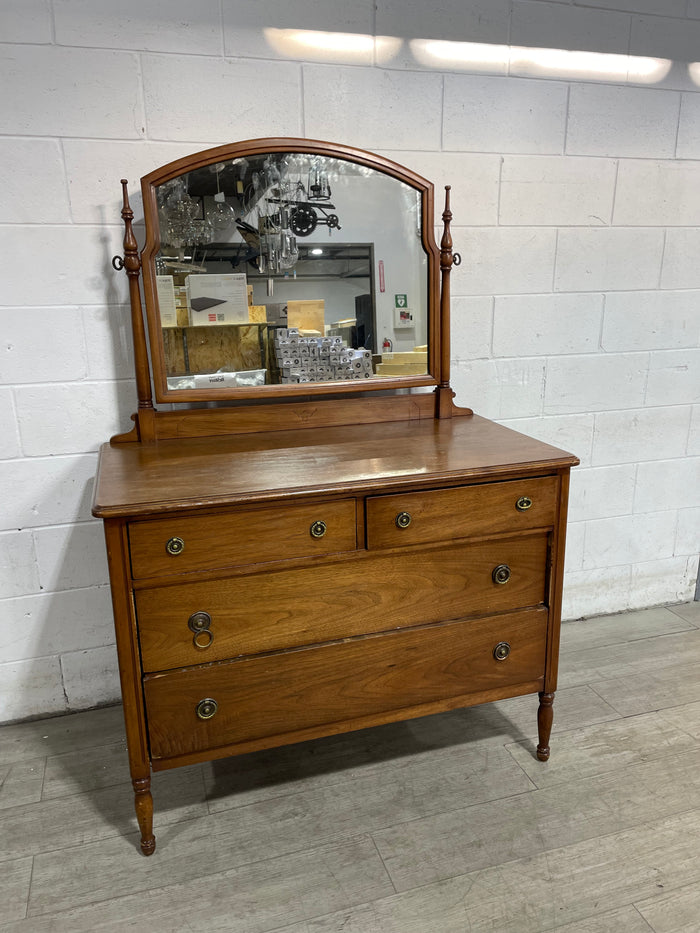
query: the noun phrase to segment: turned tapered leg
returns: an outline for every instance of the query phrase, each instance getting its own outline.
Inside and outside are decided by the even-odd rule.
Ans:
[[[144,855],[149,856],[155,851],[156,841],[153,832],[153,799],[150,791],[151,779],[150,776],[132,780],[135,796],[135,807],[138,823],[141,833],[141,849]]]
[[[537,758],[541,761],[547,761],[550,756],[550,750],[549,743],[553,720],[553,704],[555,693],[539,693],[540,703],[538,711],[538,727],[539,743],[537,747]]]

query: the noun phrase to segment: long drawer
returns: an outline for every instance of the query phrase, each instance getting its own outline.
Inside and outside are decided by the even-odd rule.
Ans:
[[[545,664],[546,612],[540,609],[503,616],[424,627],[283,653],[146,676],[144,685],[152,758],[162,759],[336,723],[356,721],[393,710],[407,710],[488,690],[541,681]]]
[[[239,510],[204,516],[182,516],[130,523],[129,530],[132,572],[135,579],[261,562],[347,551],[356,549],[356,507],[354,498],[313,504],[289,505],[274,508]]]
[[[366,508],[367,548],[372,549],[392,547],[517,531],[551,526],[555,520],[558,485],[557,477],[551,476],[436,490],[418,491],[367,498]]]
[[[323,565],[145,589],[135,593],[143,670],[156,671],[357,635],[534,606],[545,601],[547,535],[542,533],[471,544],[432,547],[412,553],[372,554],[363,558]]]

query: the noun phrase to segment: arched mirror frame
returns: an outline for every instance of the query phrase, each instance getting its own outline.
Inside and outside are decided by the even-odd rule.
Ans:
[[[393,161],[367,151],[328,142],[289,137],[279,138],[272,137],[249,140],[208,149],[165,165],[143,177],[141,182],[146,230],[146,240],[141,255],[141,261],[154,391],[157,402],[198,402],[246,399],[270,399],[299,396],[330,395],[439,385],[441,381],[441,321],[439,291],[440,254],[434,238],[434,190],[431,182]],[[155,258],[160,248],[160,240],[156,191],[159,186],[182,175],[213,164],[235,159],[266,154],[272,152],[288,153],[295,152],[322,155],[359,164],[394,178],[419,192],[421,201],[421,240],[427,259],[428,374],[418,375],[374,377],[362,381],[330,382],[299,385],[268,385],[255,387],[174,389],[168,388],[164,348],[156,290],[156,271]]]

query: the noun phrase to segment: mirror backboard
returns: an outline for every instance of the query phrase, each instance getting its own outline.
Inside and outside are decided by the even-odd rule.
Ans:
[[[164,402],[343,392],[436,384],[439,320],[437,297],[438,252],[433,237],[433,192],[430,183],[397,164],[363,151],[302,139],[267,139],[219,147],[167,165],[142,179],[147,237],[142,259],[156,398]]]

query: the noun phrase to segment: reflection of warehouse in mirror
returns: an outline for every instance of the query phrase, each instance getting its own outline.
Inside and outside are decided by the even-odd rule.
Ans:
[[[296,327],[302,340],[338,338],[348,351],[368,351],[373,375],[427,373],[427,258],[421,240],[420,193],[402,182],[360,164],[304,153],[268,153],[206,166],[166,182],[156,189],[161,240],[157,287],[170,388],[196,387],[191,377],[216,373],[273,383],[303,380],[324,381],[347,378],[341,367],[331,367],[329,358],[310,371],[278,364],[274,330]],[[230,324],[240,327],[238,333],[224,334]],[[220,329],[216,334],[203,332],[212,325]]]

